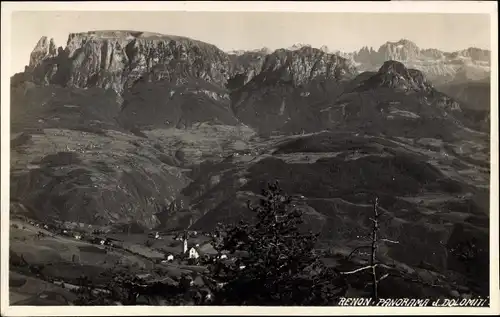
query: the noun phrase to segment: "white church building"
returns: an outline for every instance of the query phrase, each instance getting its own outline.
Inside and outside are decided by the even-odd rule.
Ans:
[[[187,254],[189,259],[197,259],[201,257],[202,256],[212,256],[217,254],[217,252],[210,243],[206,243],[201,246],[197,244],[190,246],[188,244],[188,239],[186,234],[183,239],[183,254]]]

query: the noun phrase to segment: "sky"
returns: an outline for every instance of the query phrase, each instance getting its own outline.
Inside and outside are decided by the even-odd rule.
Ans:
[[[330,12],[319,13],[309,12],[238,12],[128,11],[43,11],[33,12],[17,11],[11,15],[11,73],[22,71],[29,62],[29,56],[39,39],[44,36],[54,39],[57,46],[65,46],[69,33],[83,32],[95,30],[130,30],[155,32],[172,35],[184,36],[213,44],[226,51],[238,49],[252,49],[266,47],[273,49],[292,46],[297,43],[308,44],[318,48],[325,45],[331,50],[338,50],[350,52],[365,46],[376,48],[388,41],[397,41],[403,38],[411,40],[421,48],[435,48],[445,51],[453,51],[473,47],[490,49],[490,25],[489,14],[439,13],[352,13]]]

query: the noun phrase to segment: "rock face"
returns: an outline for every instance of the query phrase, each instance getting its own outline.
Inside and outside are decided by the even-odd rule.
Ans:
[[[53,41],[48,42],[46,36],[41,39],[32,53],[29,69],[35,82],[43,84],[53,84],[81,88],[95,87],[110,88],[121,94],[139,81],[151,82],[158,81],[166,81],[178,84],[193,78],[199,79],[222,88],[236,88],[244,85],[263,71],[268,73],[280,71],[285,81],[287,75],[296,85],[320,76],[327,78],[339,77],[346,73],[355,72],[354,67],[343,67],[344,59],[332,54],[327,54],[307,46],[294,48],[293,50],[281,50],[271,53],[266,49],[228,54],[222,51],[213,45],[182,37],[150,33],[127,31],[97,31],[69,35],[66,48],[56,51]]]
[[[312,80],[316,79],[333,80],[338,81],[351,78],[356,74],[356,68],[344,58],[333,54],[329,54],[317,49],[306,46],[301,47],[293,50],[280,49],[267,56],[262,68],[262,72],[266,74],[266,80],[270,78],[284,82],[290,82],[295,86],[303,85]]]
[[[73,34],[70,33],[66,48],[59,51],[58,55],[52,58],[39,59],[38,65],[34,70],[40,74],[34,78],[39,82],[52,83],[79,88],[94,87],[111,88],[119,93],[128,88],[140,79],[148,81],[161,80],[178,81],[190,76],[196,77],[220,85],[225,85],[228,77],[225,73],[229,68],[229,60],[226,54],[213,45],[185,38],[151,33],[120,31],[103,31]]]
[[[30,55],[29,68],[34,68],[41,64],[45,59],[49,59],[57,55],[57,49],[53,39],[49,39],[44,35],[38,42]]]
[[[490,51],[476,48],[469,48],[464,50],[453,52],[445,52],[435,49],[421,49],[414,43],[406,39],[395,42],[387,42],[381,46],[377,51],[372,48],[364,47],[358,51],[352,53],[352,58],[361,70],[375,70],[386,61],[391,60],[402,62],[408,67],[417,69],[423,72],[429,80],[436,84],[441,84],[453,80],[458,76],[463,76],[475,80],[484,78],[489,76],[491,53]]]
[[[262,64],[260,73],[243,86],[232,91],[231,97],[233,113],[244,123],[257,129],[266,134],[275,131],[290,133],[297,133],[319,128],[314,118],[318,115],[312,114],[317,110],[310,106],[313,103],[335,98],[340,94],[345,83],[356,76],[357,71],[349,60],[334,54],[329,54],[318,49],[307,47],[303,47],[295,50],[281,49],[266,56]]]
[[[404,61],[413,60],[417,58],[420,54],[420,50],[417,45],[410,41],[405,39],[403,39],[397,42],[388,42],[384,44],[379,48],[378,52],[380,56],[381,56],[383,60],[399,60]]]
[[[238,88],[247,84],[250,80],[261,72],[263,63],[264,63],[266,57],[270,52],[264,49],[262,50],[242,52],[234,52],[228,55],[231,61],[231,78],[228,83],[228,87],[230,90]]]

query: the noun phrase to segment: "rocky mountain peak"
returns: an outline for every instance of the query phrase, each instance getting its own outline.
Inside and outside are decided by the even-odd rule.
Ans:
[[[30,55],[29,68],[33,68],[39,65],[44,59],[51,58],[57,55],[57,48],[53,39],[50,39],[46,36],[42,36],[38,42]]]
[[[384,60],[398,60],[403,61],[416,58],[419,55],[420,51],[419,47],[414,43],[406,39],[402,39],[396,42],[388,42],[383,45],[379,48],[378,52],[384,56]]]
[[[294,50],[283,49],[277,50],[271,54],[267,55],[262,67],[262,72],[267,74],[266,79],[271,80],[278,79],[283,82],[290,82],[297,86],[305,83],[311,80],[321,78],[327,79],[340,80],[353,77],[357,72],[353,64],[346,58],[333,54],[326,53],[319,49],[313,48],[309,46],[304,46]]]
[[[384,64],[380,67],[379,72],[380,73],[399,75],[408,78],[409,76],[408,70],[404,64],[398,61],[393,60],[389,60],[389,61],[384,62]]]
[[[480,62],[489,62],[491,58],[491,52],[487,50],[480,49],[480,48],[471,47],[464,50],[458,52],[458,56],[469,58],[473,61]]]
[[[391,60],[383,63],[378,72],[365,82],[364,88],[371,89],[375,87],[387,87],[402,90],[425,91],[431,89],[433,85],[429,84],[421,71],[413,69],[408,69],[402,62]]]

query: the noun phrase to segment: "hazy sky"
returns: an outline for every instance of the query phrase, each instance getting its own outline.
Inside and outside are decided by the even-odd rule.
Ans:
[[[365,46],[371,46],[375,49],[387,41],[396,41],[403,38],[413,41],[421,48],[435,48],[447,51],[451,51],[474,47],[490,49],[490,24],[489,15],[484,14],[408,13],[338,13],[334,12],[322,13],[266,12],[164,12],[57,11],[18,12],[12,14],[11,26],[12,72],[21,72],[29,61],[29,55],[41,36],[53,37],[57,46],[65,46],[69,33],[102,30],[118,29],[157,32],[167,34],[185,36],[214,44],[223,50],[260,48],[265,46],[273,49],[290,46],[296,43],[310,44],[315,47],[326,45],[332,50],[353,51]]]

